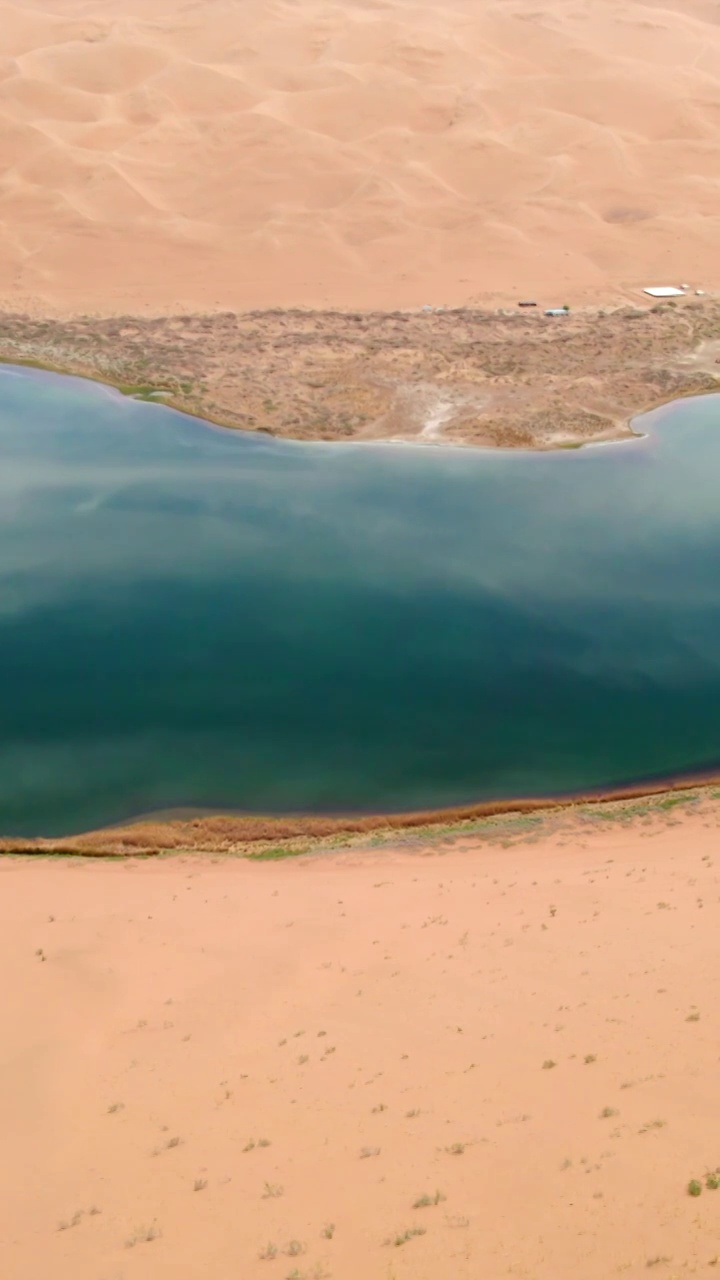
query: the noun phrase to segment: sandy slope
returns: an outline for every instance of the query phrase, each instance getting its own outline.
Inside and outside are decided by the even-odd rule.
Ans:
[[[481,848],[470,839],[416,850],[354,851],[278,864],[192,858],[109,864],[8,859],[0,863],[0,950],[4,982],[0,1124],[4,1142],[0,1225],[3,1274],[16,1280],[307,1280],[465,1280],[508,1276],[539,1280],[606,1280],[614,1276],[714,1274],[720,1191],[689,1198],[687,1180],[720,1163],[717,1127],[718,999],[718,810],[705,803],[684,821],[545,836],[540,843]],[[416,1226],[426,1232],[397,1245],[393,1241]],[[260,1259],[272,1242],[278,1257]]]
[[[672,0],[661,8],[638,0],[599,4],[580,0],[427,3],[419,0],[51,0],[0,0],[0,305],[101,311],[288,304],[378,306],[511,300],[531,293],[555,303],[617,297],[643,283],[681,280],[711,288],[720,286],[720,24],[710,0]]]

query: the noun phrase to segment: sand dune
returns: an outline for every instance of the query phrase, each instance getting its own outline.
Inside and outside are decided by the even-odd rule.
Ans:
[[[0,1],[0,305],[35,310],[157,311],[283,305],[396,307],[427,303],[504,303],[528,294],[573,305],[622,297],[647,282],[685,281],[710,289],[720,287],[720,30],[715,7],[702,0],[656,8],[639,0],[599,7],[588,0],[555,0],[540,10],[527,0],[430,4],[425,0],[350,0],[330,5],[314,0],[52,0]]]
[[[718,1190],[690,1198],[687,1183],[720,1164],[716,1126],[718,978],[718,804],[691,804],[679,826],[670,811],[626,825],[588,823],[507,847],[479,845],[476,836],[408,848],[353,849],[275,864],[191,857],[114,864],[5,858],[0,865],[0,945],[5,975],[0,1101],[5,1171],[0,1207],[3,1275],[21,1280],[379,1280],[578,1280],[716,1274]]]

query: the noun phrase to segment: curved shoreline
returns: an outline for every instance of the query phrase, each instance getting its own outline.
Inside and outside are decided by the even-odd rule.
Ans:
[[[232,430],[237,429],[231,422],[213,418],[206,413],[199,414],[187,408],[182,400],[169,398],[169,394],[159,381],[146,384],[128,384],[82,367],[62,366],[30,358],[13,358],[0,355],[0,367],[35,370],[39,372],[49,373],[64,378],[74,378],[108,388],[129,399],[133,399],[166,407],[202,422]]]
[[[372,836],[391,839],[418,833],[421,838],[455,831],[474,830],[480,825],[525,818],[539,819],[551,815],[571,815],[585,809],[598,814],[646,800],[651,808],[663,810],[685,801],[690,802],[720,785],[720,773],[710,772],[568,795],[500,800],[434,810],[419,810],[396,814],[304,815],[234,814],[217,810],[150,814],[108,827],[64,837],[0,837],[0,856],[14,854],[144,857],[183,852],[238,854],[259,858],[289,856],[310,851],[317,846],[353,843]]]
[[[632,418],[675,399],[720,390],[720,299],[687,297],[676,308],[668,303],[572,313],[561,321],[522,312],[461,308],[438,312],[263,311],[147,318],[131,316],[50,319],[0,312],[0,362],[98,382],[126,395],[161,404],[216,426],[265,433],[287,441],[410,442],[427,447],[466,445],[538,450],[572,448],[588,442],[630,439]],[[442,405],[442,426],[428,434],[427,423],[434,423]]]
[[[343,444],[366,443],[377,445],[414,445],[418,447],[463,448],[540,452],[560,452],[571,449],[606,446],[636,442],[647,438],[647,433],[635,431],[632,425],[634,420],[683,399],[720,394],[720,377],[716,386],[672,392],[632,412],[617,434],[606,435],[565,443],[528,445],[476,444],[472,442],[423,437],[424,428],[417,437],[379,437],[364,441],[350,440],[332,441],[320,438],[294,442],[310,444],[337,443]],[[211,411],[190,409],[184,400],[171,397],[159,382],[142,387],[126,384],[81,368],[59,366],[30,359],[12,359],[0,355],[0,367],[35,370],[65,378],[75,378],[117,392],[120,396],[167,408],[193,419],[200,424],[251,435],[266,434],[284,443],[292,443],[295,439],[290,436],[278,436],[261,428],[254,430],[239,426],[227,417],[212,416]]]

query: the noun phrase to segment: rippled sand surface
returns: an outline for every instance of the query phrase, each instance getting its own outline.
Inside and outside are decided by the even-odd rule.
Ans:
[[[304,304],[384,307],[516,299],[529,294],[555,304],[615,298],[645,283],[687,282],[710,289],[720,283],[720,168],[717,141],[720,112],[720,38],[716,6],[701,0],[655,8],[638,0],[599,6],[586,0],[554,0],[540,8],[526,0],[479,4],[474,0],[318,3],[271,0],[24,0],[16,5],[0,0],[0,305],[37,309],[127,311]]]

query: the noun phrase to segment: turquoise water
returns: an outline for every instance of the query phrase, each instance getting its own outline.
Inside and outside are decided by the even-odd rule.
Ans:
[[[136,402],[81,380],[7,368],[0,371],[0,833],[60,835],[151,811],[183,806],[272,812],[429,809],[492,798],[565,793],[714,768],[720,761],[720,397],[697,398],[647,416],[638,425],[650,438],[610,446],[541,454],[362,445],[303,445],[217,429],[159,406]]]

